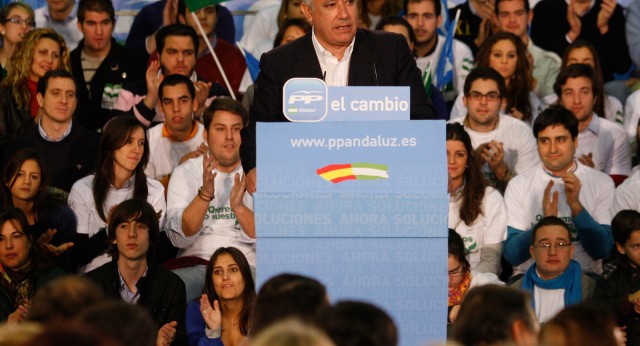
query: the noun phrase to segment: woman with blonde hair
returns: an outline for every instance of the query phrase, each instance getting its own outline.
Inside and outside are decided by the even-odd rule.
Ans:
[[[2,73],[0,80],[6,78],[10,59],[14,52],[17,45],[24,37],[28,32],[34,29],[34,11],[30,6],[24,3],[16,2],[5,5],[0,11],[0,35],[2,38],[2,46],[0,49],[0,64],[2,68]]]
[[[70,71],[69,62],[69,51],[63,38],[52,29],[37,29],[27,33],[24,38],[16,47],[15,51],[10,60],[10,67],[7,77],[0,84],[0,151],[12,139],[34,127],[37,113],[39,109],[36,98],[37,81],[49,70],[60,69]]]

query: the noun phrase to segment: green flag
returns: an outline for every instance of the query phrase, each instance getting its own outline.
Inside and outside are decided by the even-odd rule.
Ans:
[[[185,0],[187,7],[191,12],[195,12],[199,10],[208,6],[211,6],[219,4],[229,0]]]

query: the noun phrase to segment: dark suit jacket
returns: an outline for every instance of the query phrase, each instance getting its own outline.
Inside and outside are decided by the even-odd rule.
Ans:
[[[354,48],[351,57],[348,76],[348,86],[411,86],[411,119],[435,119],[435,113],[421,81],[421,74],[409,49],[404,38],[400,35],[384,32],[359,29],[356,34]],[[249,126],[243,129],[241,155],[243,167],[247,172],[255,167],[255,122],[288,122],[282,111],[282,88],[289,79],[296,77],[323,78],[323,72],[314,49],[310,32],[301,38],[262,55],[260,63],[260,73],[255,84],[255,95],[251,111]]]

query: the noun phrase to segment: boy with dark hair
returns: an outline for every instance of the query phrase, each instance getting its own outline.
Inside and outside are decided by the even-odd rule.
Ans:
[[[603,274],[598,282],[592,299],[601,303],[611,309],[617,317],[618,325],[626,326],[627,345],[637,345],[640,341],[640,218],[640,213],[634,210],[621,210],[613,219],[611,225],[618,255],[615,260],[605,265]]]
[[[130,53],[116,42],[112,35],[115,25],[115,12],[111,0],[80,0],[78,7],[78,20],[77,27],[84,37],[70,55],[70,61],[72,72],[78,84],[78,105],[75,117],[81,125],[100,134],[104,125],[112,116],[111,111],[124,83],[143,77],[144,64],[135,65],[135,60],[130,58]]]
[[[94,281],[104,292],[107,298],[119,299],[129,303],[139,305],[151,312],[158,328],[157,339],[165,342],[156,344],[170,344],[177,339],[177,344],[181,344],[185,339],[184,322],[186,305],[185,286],[178,276],[161,266],[153,263],[153,257],[158,240],[159,230],[159,216],[148,202],[134,199],[130,199],[121,203],[113,209],[109,218],[108,229],[108,237],[112,245],[113,261],[102,266],[86,274],[88,278]]]

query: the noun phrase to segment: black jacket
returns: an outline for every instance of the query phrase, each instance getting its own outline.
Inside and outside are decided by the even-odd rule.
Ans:
[[[140,294],[138,304],[146,309],[151,313],[158,328],[171,321],[177,321],[177,331],[175,340],[172,345],[186,345],[185,323],[186,301],[185,285],[177,275],[159,265],[149,264],[146,276],[142,277],[136,285]],[[95,282],[103,291],[107,298],[120,299],[120,280],[116,259],[84,275]]]
[[[78,89],[77,93],[78,103],[75,114],[75,119],[89,130],[101,133],[104,125],[111,117],[111,108],[118,96],[120,90],[124,84],[144,77],[145,70],[135,69],[134,60],[129,52],[112,38],[110,51],[96,71],[91,81],[89,92],[84,76],[81,59],[81,55],[85,40],[80,41],[79,46],[70,53],[70,61],[72,72],[77,82]]]
[[[35,123],[29,111],[28,107],[25,109],[19,109],[13,99],[11,90],[3,87],[4,88],[0,88],[0,153],[3,152],[8,143],[20,134],[22,134],[35,127]]]

